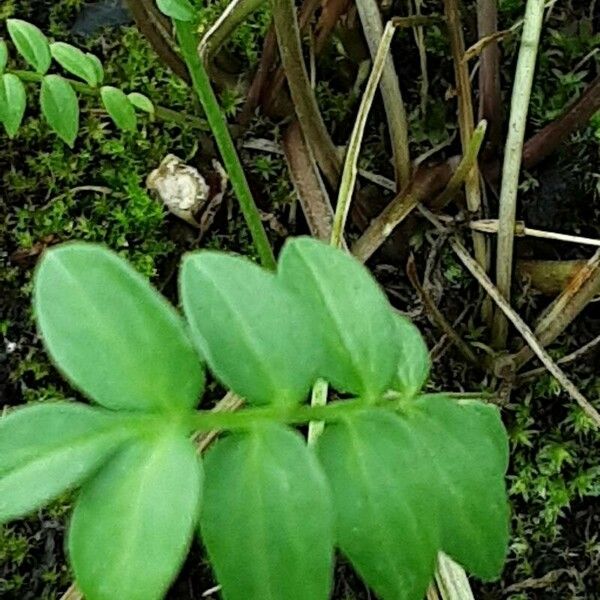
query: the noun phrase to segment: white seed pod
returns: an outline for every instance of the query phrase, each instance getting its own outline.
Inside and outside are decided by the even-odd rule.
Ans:
[[[147,178],[146,183],[148,188],[156,192],[169,211],[197,228],[199,224],[195,217],[202,209],[209,199],[210,188],[203,176],[199,173],[197,169],[186,164],[174,154],[168,154],[163,160],[158,168],[152,171]]]

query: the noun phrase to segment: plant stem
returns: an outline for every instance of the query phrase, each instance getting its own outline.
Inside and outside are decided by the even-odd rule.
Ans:
[[[458,0],[444,0],[445,11],[454,67],[457,92],[459,125],[463,155],[467,153],[470,142],[474,129],[474,119],[471,88],[468,66],[463,60],[465,52],[462,24],[459,9]],[[465,182],[465,191],[468,210],[478,216],[481,203],[481,192],[479,180],[479,170],[476,162],[472,169],[468,172]],[[486,240],[484,236],[478,232],[473,232],[473,242],[475,258],[487,272],[488,266],[488,257]],[[489,320],[491,314],[484,303],[484,319]]]
[[[197,117],[158,105],[155,105],[155,115],[162,120],[173,122],[185,126],[189,126],[200,129],[206,130],[206,122]],[[67,78],[64,78],[72,87],[78,93],[89,96],[94,96],[98,97],[100,94],[100,88],[95,88],[75,80]],[[24,70],[10,70],[6,71],[15,75],[24,82],[31,83],[41,83],[45,76],[32,71]]]
[[[307,144],[314,154],[316,160],[332,188],[337,188],[341,167],[341,161],[338,156],[337,151],[323,121],[316,99],[314,91],[311,87],[302,52],[299,28],[295,5],[293,0],[272,0],[273,17],[282,65],[285,71],[287,81],[297,117]]]
[[[496,278],[498,290],[510,304],[510,294],[513,259],[513,251],[518,185],[526,123],[541,30],[544,8],[544,0],[527,0],[524,25],[514,81],[507,138],[505,147],[499,208],[499,224],[497,246]],[[497,309],[493,319],[492,342],[495,348],[505,348],[508,329],[508,320],[501,310]]]
[[[389,129],[390,140],[393,152],[397,189],[401,189],[408,184],[411,173],[411,167],[408,137],[408,128],[406,112],[395,67],[391,56],[385,56],[380,86]],[[356,4],[363,30],[375,68],[376,57],[382,44],[384,32],[379,5],[376,0],[358,0]]]
[[[355,399],[333,402],[326,405],[313,405],[280,406],[274,405],[248,408],[232,412],[199,411],[190,416],[190,425],[195,431],[232,430],[242,430],[261,422],[269,422],[276,421],[281,423],[298,425],[308,423],[312,421],[328,422],[337,421],[355,412],[364,410],[367,405],[362,399]],[[386,401],[391,408],[395,403]],[[316,386],[320,385],[319,381]]]
[[[198,40],[192,24],[176,20],[173,20],[177,37],[183,57],[186,63],[192,79],[192,85],[200,101],[222,157],[223,161],[250,232],[262,265],[270,269],[274,269],[276,265],[275,258],[245,176],[244,172],[228,129],[226,120],[213,90],[207,73],[197,51]]]
[[[358,157],[370,108],[387,60],[390,46],[395,29],[392,23],[388,22],[383,33],[373,62],[373,66],[364,91],[349,142],[340,185],[335,213],[331,238],[331,246],[340,247],[343,242],[343,234],[357,175],[357,169]]]

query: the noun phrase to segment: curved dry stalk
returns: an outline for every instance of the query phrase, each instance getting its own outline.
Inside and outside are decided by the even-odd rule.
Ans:
[[[403,222],[419,203],[427,200],[437,193],[441,188],[451,178],[452,166],[447,162],[432,167],[419,169],[415,172],[407,186],[397,194],[381,213],[374,218],[362,235],[352,246],[352,254],[359,260],[363,262],[369,259],[393,232],[398,225]]]
[[[508,134],[505,147],[499,207],[499,226],[497,244],[496,281],[500,293],[510,302],[511,283],[513,262],[513,251],[518,185],[527,117],[544,11],[544,0],[527,0],[522,38],[518,58],[512,95]],[[508,322],[502,310],[497,310],[494,316],[492,335],[492,345],[497,348],[505,348],[508,329]]]
[[[448,181],[444,190],[427,204],[437,210],[443,208],[458,192],[475,163],[485,135],[486,124],[483,120],[474,132],[467,149],[465,156],[461,158],[456,169],[449,179],[444,177],[445,173],[452,168],[449,161],[440,165],[416,171],[408,186],[403,189],[370,224],[359,239],[355,243],[352,248],[352,252],[360,261],[365,261],[381,246],[394,230],[412,211],[420,202],[428,200],[436,192],[435,184],[441,182]]]
[[[293,0],[272,0],[273,16],[282,64],[284,68],[295,110],[306,141],[313,153],[327,180],[334,189],[337,187],[341,170],[341,162],[338,156],[337,151],[326,128],[319,110],[314,92],[310,84],[303,57],[297,16]]]
[[[282,143],[291,178],[311,234],[314,237],[323,241],[328,241],[331,236],[334,212],[330,202],[328,194],[320,175],[313,155],[303,138],[298,122],[294,121],[286,130],[283,136]]]
[[[467,268],[492,298],[498,307],[511,322],[523,337],[529,346],[545,367],[561,385],[566,392],[577,402],[585,414],[589,417],[596,427],[600,428],[600,414],[590,403],[561,369],[545,350],[533,332],[523,320],[512,308],[479,265],[473,260],[459,240],[455,238],[450,241],[452,248]]]
[[[457,0],[444,0],[444,6],[454,67],[458,101],[458,116],[462,150],[466,155],[474,129],[474,114],[472,100],[471,86],[467,64],[463,60],[465,50],[462,24]],[[479,171],[476,163],[466,177],[465,184],[465,190],[467,205],[470,212],[478,214],[481,206],[481,195]],[[473,232],[474,253],[477,261],[487,270],[489,261],[485,237],[477,232]]]
[[[357,114],[355,124],[349,141],[337,202],[331,238],[331,244],[336,247],[340,247],[343,241],[343,233],[357,176],[358,157],[370,108],[372,104],[377,87],[387,62],[390,46],[395,29],[392,22],[388,22],[383,33],[374,59],[373,66],[366,85]]]
[[[399,189],[408,184],[410,176],[411,168],[408,138],[408,127],[405,107],[392,57],[388,55],[385,59],[380,87],[389,128],[391,144],[393,152],[396,177]],[[384,34],[379,7],[377,0],[358,0],[356,4],[363,30],[374,63]]]

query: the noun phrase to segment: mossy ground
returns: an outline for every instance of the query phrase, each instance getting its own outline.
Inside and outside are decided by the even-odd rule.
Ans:
[[[195,233],[169,215],[144,187],[145,176],[170,152],[198,165],[216,153],[207,132],[145,119],[135,134],[119,133],[92,101],[83,105],[81,133],[72,152],[54,136],[38,117],[35,85],[30,87],[26,124],[14,141],[2,135],[0,217],[0,336],[0,406],[74,396],[49,363],[37,337],[30,309],[31,276],[38,253],[46,245],[75,238],[106,243],[126,257],[171,299],[176,300],[175,272],[181,254],[195,246]],[[549,375],[543,377],[515,391],[502,411],[510,434],[512,454],[509,483],[513,512],[513,539],[503,581],[479,586],[479,597],[523,599],[600,598],[600,508],[600,438]],[[598,237],[600,233],[598,178],[599,121],[597,117],[541,168],[527,175],[523,188],[523,209],[530,223],[540,214],[556,229]],[[0,529],[0,598],[19,599],[58,599],[71,581],[63,550],[64,529],[71,502],[67,496],[33,517]],[[531,132],[551,121],[594,74],[598,57],[590,54],[599,42],[587,2],[555,8],[546,26],[531,108]],[[427,97],[421,97],[419,61],[411,33],[399,32],[393,47],[402,48],[405,59],[398,65],[410,113],[411,147],[415,156],[450,137],[457,131],[454,104],[445,97],[451,91],[452,69],[445,35],[434,26],[425,34],[430,83]],[[198,109],[187,88],[168,73],[134,28],[120,28],[79,42],[104,59],[108,81],[129,91],[141,91],[160,104],[192,114]],[[319,62],[318,97],[328,125],[337,143],[344,143],[360,97],[351,90],[364,48],[341,35]],[[261,210],[275,217],[267,231],[277,247],[285,235],[305,232],[301,217],[292,221],[294,196],[282,156],[245,151],[241,155]],[[482,294],[448,250],[441,249],[431,277],[441,299],[440,308],[452,322],[467,304],[471,306],[458,327],[464,338],[483,342],[488,338],[477,317]],[[0,4],[0,17],[16,16],[34,21],[56,39],[65,39],[81,0],[42,2],[6,0]],[[431,388],[457,390],[491,389],[495,383],[468,368],[451,347],[437,357]],[[374,262],[372,267],[401,309],[412,313],[433,347],[438,341],[399,265]],[[230,195],[203,245],[253,254],[247,231]],[[361,156],[361,166],[378,173],[391,175],[382,107],[375,103]],[[238,32],[229,50],[243,67],[257,61],[269,15],[265,9]],[[170,598],[197,598],[212,584],[208,567],[195,547]],[[600,333],[599,310],[592,304],[551,350],[559,358]],[[594,352],[568,368],[571,376],[590,398],[599,397],[598,354]],[[370,594],[348,568],[339,566],[336,581],[336,598],[367,598]],[[582,249],[553,244],[521,245],[520,251],[538,258],[588,256]],[[519,310],[531,323],[547,300],[523,287],[516,301]],[[437,241],[418,227],[410,242],[421,271]],[[243,136],[278,140],[280,125],[258,115]],[[510,90],[516,39],[504,43],[503,90]],[[510,25],[522,13],[521,1],[501,0],[501,26]],[[229,115],[234,116],[243,97],[233,89],[221,97]],[[474,11],[468,11],[467,35],[474,36]],[[440,154],[455,154],[459,145],[455,139]],[[207,10],[207,21],[218,12],[218,4]],[[101,186],[105,191],[79,190],[82,186]],[[560,185],[549,176],[558,172]]]

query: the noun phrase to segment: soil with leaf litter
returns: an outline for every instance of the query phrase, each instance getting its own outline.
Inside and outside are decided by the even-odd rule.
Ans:
[[[480,317],[485,295],[449,248],[446,237],[413,213],[367,263],[397,308],[409,315],[426,335],[434,363],[429,390],[493,392],[493,401],[500,403],[511,441],[511,463],[508,482],[513,511],[511,547],[502,580],[490,583],[473,582],[476,598],[526,600],[530,599],[600,598],[600,462],[600,439],[594,428],[554,379],[543,371],[522,382],[503,378],[485,365],[490,333]],[[123,254],[173,301],[177,298],[175,271],[183,253],[200,245],[254,255],[250,238],[231,192],[226,194],[211,225],[200,240],[196,229],[170,213],[145,187],[146,176],[171,152],[218,182],[211,159],[218,157],[210,135],[160,122],[145,122],[136,134],[120,133],[90,105],[83,110],[82,131],[73,152],[55,138],[39,118],[32,94],[23,131],[12,141],[3,136],[0,247],[0,334],[0,406],[10,406],[77,395],[62,382],[41,348],[30,313],[31,274],[40,253],[49,245],[75,238],[106,243]],[[242,120],[246,87],[261,57],[270,16],[264,8],[243,25],[219,57],[220,72],[242,85],[222,87],[221,100],[232,124],[251,185],[276,250],[288,236],[309,232],[296,198],[281,148],[287,125],[285,110],[259,110]],[[193,114],[197,108],[186,87],[162,65],[123,9],[124,3],[106,0],[80,10],[82,2],[65,0],[58,2],[7,2],[0,3],[0,15],[29,19],[50,35],[89,48],[104,59],[109,82],[142,92],[172,108]],[[519,217],[529,227],[600,238],[599,150],[600,122],[597,115],[562,142],[556,151],[521,177]],[[397,32],[392,49],[409,112],[411,151],[414,158],[438,147],[422,164],[438,164],[460,153],[452,62],[443,28],[424,28],[429,88],[424,94],[419,54],[411,30]],[[572,2],[554,6],[545,23],[529,118],[528,137],[556,119],[598,74],[598,14],[590,14],[590,3]],[[0,529],[0,598],[59,599],[72,582],[63,551],[64,531],[71,500],[67,495],[46,511]],[[346,2],[327,2],[327,10],[344,4],[334,38],[317,58],[316,93],[327,127],[337,145],[346,144],[364,85],[360,67],[368,55],[356,13]],[[594,249],[545,239],[518,238],[516,273],[530,273],[517,281],[512,304],[530,325],[553,298],[538,288],[560,290],[564,282],[549,265],[543,274],[546,288],[523,266],[528,261],[587,261]],[[361,152],[361,169],[393,178],[383,106],[379,97],[373,106]],[[213,577],[199,547],[195,545],[168,597],[174,599],[218,598]],[[600,335],[600,312],[592,301],[549,348],[554,359],[566,356]],[[394,195],[369,179],[360,179],[349,232],[351,242]],[[600,343],[563,366],[580,390],[598,407]],[[431,320],[431,313],[413,284],[415,271],[426,292],[461,338],[475,350],[479,365],[471,364]],[[373,596],[340,557],[336,570],[334,599],[365,599]],[[502,40],[501,81],[504,107],[508,107],[518,35]],[[509,27],[522,16],[522,2],[500,0],[500,29]],[[475,3],[466,3],[463,13],[467,45],[477,40]],[[488,215],[497,216],[497,185],[488,177],[486,200]],[[384,17],[407,14],[404,2],[383,5]],[[207,23],[215,19],[225,2],[207,7]],[[453,217],[462,214],[461,198],[444,210]],[[207,395],[216,401],[224,392],[212,381]],[[422,12],[441,12],[441,2],[426,2]],[[517,351],[523,343],[513,331],[508,352]],[[459,222],[455,230],[468,241],[471,233]],[[414,266],[410,278],[405,271],[410,257]]]

